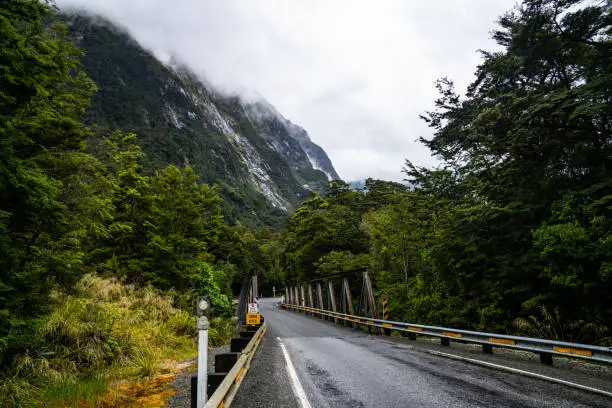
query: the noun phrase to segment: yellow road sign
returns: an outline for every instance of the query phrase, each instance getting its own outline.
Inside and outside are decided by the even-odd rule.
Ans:
[[[260,324],[260,314],[258,313],[250,313],[246,314],[246,324],[249,325],[256,325]]]

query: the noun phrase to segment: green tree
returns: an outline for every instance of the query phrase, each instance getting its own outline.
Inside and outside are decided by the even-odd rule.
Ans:
[[[104,138],[99,153],[106,165],[109,178],[113,185],[112,199],[113,209],[112,220],[109,226],[109,237],[99,242],[93,251],[92,260],[97,263],[99,269],[136,283],[145,284],[145,272],[150,265],[152,260],[146,250],[149,237],[155,227],[152,221],[152,210],[155,198],[149,177],[142,174],[141,169],[144,155],[136,141],[136,135],[132,134],[123,135],[119,130]]]
[[[483,62],[477,69],[475,80],[464,99],[454,92],[451,81],[444,79],[437,84],[441,94],[434,110],[423,117],[435,130],[434,138],[422,141],[444,161],[445,168],[455,176],[458,187],[438,189],[440,194],[465,200],[467,207],[457,214],[455,233],[441,238],[454,258],[453,264],[463,288],[470,288],[462,294],[473,312],[492,316],[484,320],[488,326],[512,316],[534,312],[539,304],[575,310],[573,317],[589,315],[591,320],[610,319],[602,311],[611,298],[602,292],[602,297],[584,296],[590,291],[608,288],[602,279],[607,263],[605,239],[609,216],[605,211],[578,219],[565,220],[557,215],[555,207],[565,207],[579,195],[582,209],[606,200],[612,162],[611,123],[612,68],[610,7],[577,0],[525,0],[522,4],[503,16],[493,37],[503,49],[493,53],[483,52]],[[440,186],[431,175],[420,171],[422,188]]]
[[[150,231],[147,238],[146,253],[151,262],[144,273],[144,280],[160,287],[181,290],[197,288],[194,283],[198,281],[199,266],[202,261],[211,261],[212,257],[208,251],[217,242],[223,221],[220,204],[221,199],[216,193],[215,189],[200,183],[197,175],[192,167],[181,169],[171,165],[156,172],[151,182],[155,197],[151,212],[151,221],[154,226]]]
[[[95,166],[88,157],[78,154],[88,133],[79,120],[95,87],[80,68],[79,59],[81,52],[73,47],[65,38],[65,29],[59,25],[47,26],[44,20],[53,14],[47,2],[20,0],[6,0],[0,10],[0,227],[2,234],[0,241],[0,333],[5,333],[15,316],[29,316],[38,312],[46,303],[46,296],[55,283],[72,282],[82,260],[83,253],[80,247],[81,230],[93,227],[84,225],[84,217],[77,221],[68,218],[83,210],[74,200],[76,195],[72,193],[74,177],[68,169],[80,162]],[[80,174],[87,173],[87,167]]]

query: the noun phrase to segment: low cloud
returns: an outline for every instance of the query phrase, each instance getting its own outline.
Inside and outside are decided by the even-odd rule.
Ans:
[[[57,0],[59,8],[80,7],[105,16],[125,27],[142,45],[164,60],[176,58],[220,88],[235,92],[254,90],[263,95],[287,118],[306,129],[314,141],[325,149],[340,175],[348,181],[371,177],[398,181],[402,179],[401,169],[406,158],[419,165],[434,165],[436,161],[416,139],[432,133],[417,116],[431,108],[436,97],[434,81],[444,75],[454,79],[460,91],[468,84],[479,61],[477,50],[496,47],[489,35],[498,16],[513,6],[512,0],[475,0],[423,2],[388,0],[380,2],[349,0],[263,0],[259,1],[241,0],[206,1],[194,0]]]

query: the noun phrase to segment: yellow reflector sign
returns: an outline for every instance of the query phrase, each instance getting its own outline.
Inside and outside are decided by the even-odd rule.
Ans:
[[[424,330],[422,328],[414,327],[408,327],[409,332],[410,331],[421,332]]]
[[[590,357],[593,355],[592,351],[573,348],[567,347],[554,346],[553,349],[558,352],[562,353],[578,355]]]
[[[260,314],[258,313],[254,314],[247,314],[246,317],[246,324],[249,325],[256,325],[260,324]]]
[[[442,334],[449,337],[457,338],[461,338],[462,336],[463,335],[459,333],[449,332],[443,331]]]
[[[507,339],[503,339],[490,337],[489,340],[489,342],[493,343],[511,345],[515,345],[516,343],[516,341],[515,340]]]
[[[382,325],[385,327],[393,327],[393,325],[389,323],[383,323]]]

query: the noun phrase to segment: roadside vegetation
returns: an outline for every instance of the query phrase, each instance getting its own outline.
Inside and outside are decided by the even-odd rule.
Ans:
[[[11,368],[3,372],[0,383],[0,406],[85,406],[106,395],[110,384],[119,381],[149,380],[157,374],[163,373],[175,363],[191,359],[197,355],[194,340],[197,333],[194,316],[174,306],[176,299],[172,292],[162,293],[150,286],[140,287],[122,284],[115,278],[103,278],[88,274],[81,278],[70,292],[53,291],[49,299],[54,305],[50,314],[8,334],[8,342],[19,341],[23,343],[23,352],[14,357]],[[231,319],[213,318],[210,333],[212,345],[224,344],[232,337],[234,328]]]
[[[124,378],[149,377],[162,370],[169,360],[193,358],[195,321],[192,315],[197,294],[208,294],[212,304],[211,345],[225,343],[232,328],[230,300],[233,285],[238,287],[251,268],[249,244],[259,233],[225,223],[217,189],[202,183],[191,165],[148,167],[136,135],[119,130],[108,132],[84,125],[81,120],[97,87],[82,70],[80,63],[81,52],[66,39],[66,28],[57,22],[51,2],[34,0],[5,0],[0,13],[0,406],[21,406],[59,403],[83,406],[83,401],[102,395],[110,385]]]
[[[433,110],[422,115],[433,131],[433,137],[420,139],[440,161],[439,168],[420,168],[407,161],[404,170],[406,184],[367,179],[364,189],[356,190],[339,181],[331,183],[324,197],[312,198],[295,211],[284,231],[282,266],[288,282],[298,282],[368,267],[380,296],[389,298],[390,318],[404,321],[611,345],[612,311],[612,96],[611,8],[607,2],[544,0],[526,0],[499,19],[498,29],[492,33],[500,48],[494,52],[481,51],[482,61],[465,96],[456,92],[450,79],[441,79],[437,85],[440,95]]]
[[[249,229],[239,222],[227,224],[217,188],[203,183],[192,166],[147,161],[135,134],[119,130],[108,132],[81,122],[96,87],[80,67],[81,52],[66,39],[66,29],[56,22],[52,6],[44,0],[6,0],[0,10],[0,406],[86,406],[108,395],[109,387],[125,379],[148,378],[167,369],[168,362],[189,360],[194,354],[194,299],[200,292],[209,295],[215,316],[210,334],[213,346],[224,343],[232,332],[230,298],[247,276],[257,272],[262,292],[267,295],[287,284],[368,268],[379,295],[389,298],[390,319],[611,345],[612,307],[612,66],[610,9],[605,2],[570,0],[527,0],[500,19],[494,36],[501,50],[483,53],[475,79],[464,96],[456,93],[449,78],[437,83],[440,94],[433,111],[422,115],[435,134],[422,141],[442,163],[433,170],[405,163],[406,184],[370,179],[358,190],[341,181],[330,182],[323,196],[314,196],[289,215],[281,231]]]

